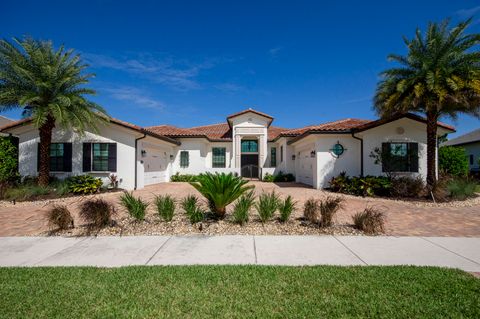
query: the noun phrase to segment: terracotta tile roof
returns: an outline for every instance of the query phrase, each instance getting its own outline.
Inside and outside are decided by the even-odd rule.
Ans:
[[[181,143],[176,140],[166,136],[149,131],[141,127],[121,120],[114,118],[109,118],[109,121],[118,125],[124,127],[134,130],[141,133],[146,134],[173,144],[179,145]],[[19,120],[0,127],[0,132],[19,126],[26,125],[30,124],[32,122],[32,118],[25,118],[20,120]]]

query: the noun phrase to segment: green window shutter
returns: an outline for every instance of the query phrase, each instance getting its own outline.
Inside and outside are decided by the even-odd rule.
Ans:
[[[382,163],[382,172],[389,172],[390,170],[389,164],[387,159],[390,158],[390,143],[382,143],[381,157]]]
[[[408,143],[409,166],[409,171],[412,172],[418,172],[419,170],[419,164],[418,147],[418,143]]]
[[[280,159],[282,163],[283,161],[283,146],[281,146],[280,151]]]
[[[108,146],[108,171],[112,172],[116,172],[117,170],[117,144],[115,143],[109,143]]]
[[[90,172],[91,170],[91,152],[92,144],[90,143],[83,143],[83,161],[82,159],[83,172]]]
[[[64,154],[63,157],[63,171],[66,172],[72,172],[72,143],[63,143]]]
[[[271,165],[269,166],[273,167],[276,167],[276,147],[271,147]]]
[[[181,151],[180,154],[180,167],[185,168],[187,168],[189,165],[189,152],[187,151]]]
[[[215,168],[225,168],[226,166],[226,148],[222,147],[216,147],[212,148],[212,167]]]

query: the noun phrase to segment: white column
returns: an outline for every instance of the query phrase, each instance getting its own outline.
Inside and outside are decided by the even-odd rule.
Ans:
[[[240,168],[241,164],[241,135],[236,134],[234,140],[234,148],[235,164],[234,168]]]
[[[259,166],[263,168],[265,165],[265,156],[266,150],[265,139],[264,135],[260,135],[259,138]]]

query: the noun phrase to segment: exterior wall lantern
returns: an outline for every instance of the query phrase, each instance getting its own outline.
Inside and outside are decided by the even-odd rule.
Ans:
[[[175,160],[174,159],[174,155],[173,154],[169,154],[171,155],[169,156],[171,161]]]
[[[146,150],[141,150],[141,155],[142,157],[146,157],[147,153]]]
[[[310,153],[310,157],[313,158],[314,158],[316,154],[315,150],[312,150]]]
[[[292,160],[295,160],[296,157],[294,153],[292,156]]]

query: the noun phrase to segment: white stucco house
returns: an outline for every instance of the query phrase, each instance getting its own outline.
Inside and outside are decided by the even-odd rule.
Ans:
[[[370,155],[375,148],[386,149],[394,153],[396,160],[395,167],[399,174],[426,177],[426,123],[424,118],[413,114],[407,114],[388,119],[373,120],[346,119],[294,129],[281,128],[272,125],[274,117],[252,109],[247,109],[227,117],[224,123],[186,128],[164,125],[149,127],[141,127],[115,119],[97,132],[88,131],[82,136],[66,130],[55,129],[51,147],[51,174],[60,177],[89,173],[103,178],[106,182],[109,174],[116,174],[119,180],[119,187],[126,189],[137,189],[155,183],[168,182],[173,174],[198,174],[204,172],[231,172],[248,178],[262,178],[265,174],[290,173],[296,177],[296,181],[317,188],[327,187],[329,179],[344,171],[349,175],[382,175],[382,165],[376,165]],[[37,176],[39,135],[29,118],[7,124],[0,128],[0,132],[12,135],[19,138],[19,171],[22,176]],[[438,136],[453,132],[455,128],[439,122]]]

